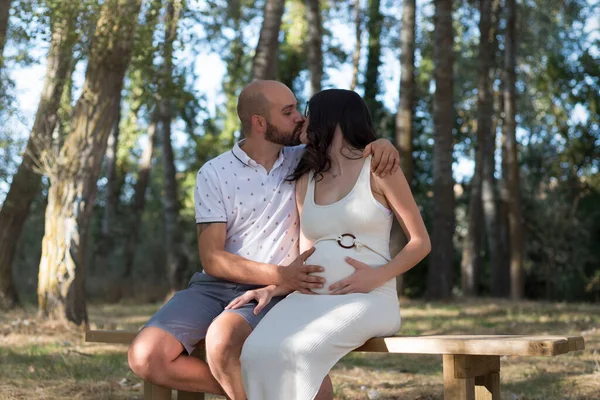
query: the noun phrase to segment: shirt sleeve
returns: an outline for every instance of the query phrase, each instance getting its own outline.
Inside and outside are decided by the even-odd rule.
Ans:
[[[216,172],[210,163],[206,163],[200,170],[197,175],[194,195],[196,223],[221,222],[227,222],[227,215],[222,193]]]

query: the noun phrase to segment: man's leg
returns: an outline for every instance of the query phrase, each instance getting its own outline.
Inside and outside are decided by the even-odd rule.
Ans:
[[[242,381],[240,358],[242,348],[245,341],[252,331],[252,327],[245,318],[236,313],[230,312],[225,312],[213,321],[208,330],[206,337],[206,351],[207,359],[210,370],[229,398],[233,400],[245,400],[246,396]]]
[[[196,392],[206,392],[223,395],[223,391],[219,384],[212,375],[206,362],[185,354],[183,345],[172,335],[158,328],[150,326],[143,329],[134,340],[128,352],[128,362],[133,372],[144,380],[158,385],[175,389]]]
[[[134,340],[128,352],[129,365],[134,372],[143,379],[158,385],[180,390],[223,394],[223,390],[211,374],[207,363],[189,355],[194,349],[197,343],[204,339],[211,322],[223,311],[221,296],[238,286],[197,272],[192,279],[188,288],[177,293],[152,317]]]

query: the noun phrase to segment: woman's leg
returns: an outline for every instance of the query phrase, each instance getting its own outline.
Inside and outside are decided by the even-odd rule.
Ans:
[[[380,295],[356,294],[339,296],[325,295],[305,295],[294,293],[272,309],[246,341],[241,357],[243,380],[249,400],[273,400],[285,398],[291,400],[310,400],[315,398],[329,371],[340,358],[372,337],[387,334],[397,323],[399,312],[397,301]]]

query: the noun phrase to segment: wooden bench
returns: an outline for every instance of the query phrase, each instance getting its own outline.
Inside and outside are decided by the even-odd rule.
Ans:
[[[435,354],[443,356],[444,400],[500,400],[500,356],[554,356],[574,351],[584,350],[585,346],[583,337],[495,335],[444,335],[442,336],[398,336],[372,339],[353,351],[404,354]],[[94,330],[86,332],[86,342],[94,342],[124,344],[130,344],[136,335],[136,331],[105,331]],[[171,400],[171,390],[144,381],[144,400]],[[178,400],[204,400],[204,394],[178,391]],[[204,359],[204,350],[202,342],[193,355]]]

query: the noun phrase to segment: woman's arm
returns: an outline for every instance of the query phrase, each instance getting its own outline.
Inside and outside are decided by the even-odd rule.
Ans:
[[[331,285],[329,289],[336,294],[340,294],[356,292],[364,293],[370,291],[391,279],[411,269],[423,259],[431,250],[431,243],[424,223],[407,181],[400,168],[390,175],[382,177],[375,175],[373,181],[375,185],[374,190],[383,194],[387,202],[392,209],[396,217],[399,221],[409,241],[399,254],[382,267],[372,268],[362,262],[349,258],[345,260],[356,269],[355,273],[344,279]]]
[[[304,174],[296,183],[295,190],[296,201],[299,218],[301,219],[303,204],[305,198],[308,185],[308,174]],[[302,253],[312,247],[313,243],[304,236],[300,224],[299,239],[299,252]]]

